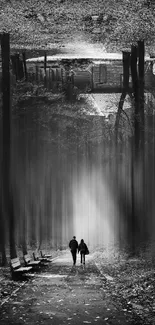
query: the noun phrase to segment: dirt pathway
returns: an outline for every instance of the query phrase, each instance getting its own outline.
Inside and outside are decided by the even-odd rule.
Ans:
[[[10,324],[8,325],[16,324],[20,325],[25,324],[31,325],[38,324],[47,324],[59,325],[64,324],[68,325],[75,324],[96,324],[100,325],[117,324],[137,324],[133,323],[131,314],[127,314],[121,309],[117,308],[108,293],[104,285],[107,280],[100,272],[92,259],[91,254],[87,259],[85,269],[80,264],[79,255],[76,268],[72,268],[72,263],[70,253],[55,259],[45,270],[35,274],[28,283],[21,287],[21,289],[12,296],[7,303],[0,307],[0,324],[3,325]]]

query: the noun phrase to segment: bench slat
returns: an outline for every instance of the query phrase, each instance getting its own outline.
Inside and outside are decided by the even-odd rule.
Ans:
[[[18,272],[26,272],[31,270],[33,268],[31,267],[22,267],[13,271]]]
[[[46,258],[52,258],[52,255],[45,254],[41,251],[40,250],[41,256],[41,257]]]
[[[11,263],[21,262],[20,261],[18,256],[17,258],[15,258],[11,259]]]
[[[15,262],[17,263],[11,263],[11,266],[16,269],[17,268],[21,266],[20,262]]]
[[[31,266],[35,265],[39,265],[40,263],[40,261],[35,261],[31,260],[30,256],[27,254],[28,255],[24,255],[24,260],[27,265],[33,265]]]
[[[30,257],[27,253],[25,256],[24,254],[24,259],[26,263],[29,263],[30,261]]]
[[[15,273],[21,273],[21,272],[23,273],[31,270],[32,268],[31,266],[27,267],[22,267],[18,256],[17,258],[11,259],[11,268],[14,274]]]
[[[34,261],[37,261],[46,262],[46,258],[44,258],[40,257],[38,253],[33,252]]]
[[[31,261],[27,264],[36,265],[40,264],[40,261]]]
[[[17,257],[18,258],[11,259],[11,267],[14,269],[19,268],[21,265],[19,258]]]

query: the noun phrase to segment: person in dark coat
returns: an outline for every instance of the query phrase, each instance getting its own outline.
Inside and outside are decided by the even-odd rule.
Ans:
[[[78,241],[77,243],[76,238],[74,235],[73,238],[70,242],[69,244],[69,248],[70,248],[73,260],[73,265],[77,264],[76,263],[76,259],[78,247]]]
[[[85,258],[86,252],[88,255],[89,251],[88,248],[83,239],[81,239],[81,241],[78,247],[78,254],[80,251],[81,257],[81,265],[83,261],[83,264],[85,264]]]

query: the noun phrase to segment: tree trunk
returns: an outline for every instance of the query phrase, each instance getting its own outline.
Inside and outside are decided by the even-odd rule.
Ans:
[[[121,147],[121,143],[119,147],[118,144],[118,142],[119,126],[121,114],[123,111],[123,107],[126,96],[129,91],[129,76],[130,58],[130,53],[128,52],[122,52],[123,56],[123,86],[122,93],[120,99],[117,113],[116,117],[115,126],[115,155],[116,159],[115,163],[116,169],[115,168],[116,178],[117,189],[119,192],[119,168],[121,161],[120,157],[121,153],[120,149]],[[122,241],[121,230],[119,233],[119,241],[120,247]],[[120,142],[122,142],[122,137],[120,133]],[[121,223],[121,220],[118,221]]]
[[[145,54],[144,41],[140,41],[138,42],[139,62],[138,66],[139,80],[139,106],[140,126],[140,151],[139,155],[140,155],[139,159],[139,163],[141,168],[141,181],[142,201],[141,212],[140,210],[141,216],[141,224],[142,236],[144,232],[147,233],[147,225],[145,213],[145,196],[146,198],[145,191],[146,186],[145,183],[145,125],[144,106],[144,101],[145,103],[144,94],[144,60]]]
[[[132,210],[129,230],[130,234],[129,236],[130,240],[130,254],[135,256],[136,252],[136,230],[137,218],[135,206],[135,170],[137,163],[137,159],[139,156],[140,143],[139,112],[139,84],[138,80],[137,63],[138,51],[136,46],[131,46],[131,65],[132,85],[133,89],[134,105],[134,135],[133,140],[131,144],[131,200]]]
[[[6,236],[6,222],[3,211],[3,203],[2,186],[0,186],[0,247],[1,261],[1,265],[4,266],[7,264],[6,251],[5,252]],[[2,169],[1,171],[1,178],[2,176]],[[2,135],[1,133],[1,137],[2,139]]]
[[[20,79],[19,76],[19,62],[18,64],[19,58],[19,54],[13,54],[15,55],[11,55],[12,66],[13,68],[14,73],[16,76],[16,81]]]
[[[27,245],[26,241],[27,243],[26,238],[27,231],[26,218],[26,212],[24,207],[24,211],[22,223],[22,239],[21,237],[22,249],[23,255],[26,255],[27,253]]]
[[[139,157],[140,147],[140,136],[141,132],[140,127],[140,123],[139,104],[139,84],[137,68],[137,63],[138,51],[137,47],[133,46],[131,48],[131,66],[132,82],[133,86],[134,104],[134,141],[135,139],[134,148],[135,149],[134,151],[136,155],[135,158],[137,157],[137,158]]]
[[[31,212],[30,227],[30,244],[32,248],[36,243],[36,221],[35,216],[36,210],[33,202],[31,202]]]
[[[19,62],[18,60],[19,68],[19,78],[21,81],[24,77],[24,73],[23,60],[20,59],[20,56],[19,58]]]
[[[119,103],[119,105],[116,117],[115,128],[115,144],[117,147],[118,139],[118,134],[119,122],[120,118],[124,103],[124,101],[129,90],[129,76],[130,58],[130,53],[128,52],[122,52],[123,54],[123,88]]]
[[[5,222],[3,216],[3,212],[1,208],[0,215],[0,244],[1,260],[1,265],[4,266],[7,264],[7,261],[5,247]]]
[[[133,146],[132,167],[131,177],[132,177],[131,183],[132,189],[132,248],[132,252],[135,253],[137,244],[139,239],[138,237],[139,231],[137,234],[138,228],[138,217],[139,213],[136,202],[137,200],[137,195],[140,195],[139,191],[144,189],[144,178],[143,174],[144,170],[144,42],[139,41],[138,44],[138,49],[135,45],[131,47],[131,70],[133,87],[134,101],[134,137]],[[140,177],[137,181],[136,188],[135,190],[135,183],[136,175],[137,171],[140,172]],[[137,59],[139,64],[137,66]],[[143,202],[144,200],[144,194],[143,196]],[[139,55],[139,61],[138,59]],[[140,183],[137,182],[140,181]]]
[[[24,69],[25,79],[27,82],[27,71],[26,60],[26,56],[25,52],[22,53],[23,61]]]
[[[20,80],[25,77],[24,76],[23,62],[21,61],[18,53],[17,53],[13,55],[11,55],[11,57],[12,65],[14,73],[16,76],[16,80]]]
[[[41,248],[43,239],[43,232],[42,217],[42,213],[41,208],[40,206],[39,215],[39,241],[38,252]]]
[[[45,51],[44,56],[44,71],[45,75],[44,80],[44,85],[46,88],[47,83],[46,76],[47,62],[47,55]]]
[[[13,196],[12,198],[10,194],[9,197],[9,210],[8,208],[9,216],[9,232],[10,248],[10,258],[14,258],[17,257],[15,241],[15,220],[14,211]],[[11,189],[10,190],[11,192]]]
[[[13,258],[17,256],[16,253],[14,232],[15,228],[14,212],[12,192],[11,183],[11,115],[10,92],[10,73],[9,69],[10,59],[10,38],[9,34],[3,33],[1,39],[2,63],[2,93],[3,103],[2,107],[3,119],[2,118],[3,124],[3,156],[2,161],[3,183],[3,194],[4,210],[7,215],[8,220],[9,224],[9,228],[10,250],[10,257]]]
[[[139,61],[138,67],[139,77],[139,106],[140,124],[140,145],[141,153],[144,154],[144,147],[145,133],[144,126],[145,128],[144,117],[144,54],[144,41],[139,41],[138,43]]]
[[[17,80],[17,73],[16,64],[16,60],[15,55],[12,55],[10,56],[12,64],[12,68],[13,72],[16,77],[16,82]]]

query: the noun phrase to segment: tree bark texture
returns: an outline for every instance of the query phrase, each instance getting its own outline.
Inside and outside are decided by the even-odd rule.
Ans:
[[[132,45],[131,50],[131,69],[133,89],[134,101],[134,135],[132,148],[131,169],[131,177],[132,215],[132,250],[135,251],[136,241],[138,240],[137,236],[140,236],[141,231],[143,232],[144,228],[143,227],[144,215],[142,215],[144,212],[144,206],[140,209],[136,203],[139,196],[142,196],[142,205],[144,205],[145,195],[144,197],[145,187],[145,180],[144,173],[145,169],[144,158],[144,145],[145,141],[144,120],[144,41],[139,41],[137,47]],[[141,223],[139,232],[137,228],[139,219],[141,213]],[[139,176],[137,176],[137,171],[138,173]]]
[[[23,59],[24,71],[25,79],[27,82],[27,72],[26,59],[26,55],[24,51],[22,54]]]
[[[138,75],[137,66],[138,50],[136,46],[132,46],[131,49],[131,65],[132,83],[133,87],[134,103],[134,135],[135,143],[134,150],[135,148],[135,153],[139,154],[140,148],[140,124],[139,105],[139,84]]]
[[[129,76],[130,58],[130,53],[128,52],[123,52],[123,88],[119,103],[119,105],[116,117],[115,128],[115,144],[117,148],[118,140],[118,133],[119,123],[121,115],[123,108],[124,103],[126,96],[129,91]]]
[[[47,64],[47,55],[45,51],[44,56],[44,70],[45,74],[44,81],[44,85],[46,88],[47,82],[46,74]]]
[[[138,44],[138,48],[139,60],[138,64],[139,84],[139,106],[140,126],[140,155],[141,175],[141,181],[142,187],[141,185],[142,197],[142,207],[141,211],[142,221],[141,219],[142,234],[144,229],[145,229],[147,233],[147,224],[145,212],[145,200],[146,195],[145,190],[146,186],[145,181],[145,122],[144,105],[145,101],[144,94],[144,85],[145,87],[144,80],[144,64],[145,64],[144,60],[145,54],[144,41],[139,41]]]
[[[11,183],[11,115],[10,92],[10,72],[9,68],[10,60],[10,38],[9,34],[5,33],[1,37],[2,64],[2,99],[3,103],[2,108],[3,138],[3,151],[2,164],[3,190],[3,194],[4,212],[6,213],[9,226],[10,253],[10,257],[12,258],[16,257],[15,238],[15,223],[14,212],[12,192]]]
[[[13,55],[11,55],[11,57],[12,65],[14,73],[16,76],[16,80],[20,80],[24,78],[24,74],[23,63],[21,59],[20,58],[18,53],[17,53]]]

